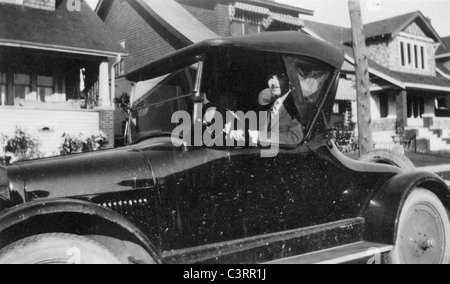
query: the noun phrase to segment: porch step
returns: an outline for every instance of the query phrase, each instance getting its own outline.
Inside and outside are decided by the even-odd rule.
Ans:
[[[393,250],[393,246],[383,244],[367,242],[359,242],[347,245],[303,255],[292,257],[285,259],[270,262],[266,264],[334,264],[347,263],[373,257],[374,255],[387,253]]]

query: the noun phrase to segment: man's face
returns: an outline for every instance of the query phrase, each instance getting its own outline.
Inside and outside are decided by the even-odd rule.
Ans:
[[[268,82],[269,87],[273,95],[277,98],[281,97],[282,93],[280,81],[279,82],[278,76],[275,75],[270,78]]]

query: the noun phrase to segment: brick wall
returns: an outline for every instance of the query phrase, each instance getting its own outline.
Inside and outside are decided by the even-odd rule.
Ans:
[[[116,41],[120,43],[125,41],[126,50],[130,55],[125,60],[125,72],[129,72],[145,65],[151,61],[161,57],[182,47],[180,43],[156,22],[149,23],[130,5],[128,1],[111,1],[113,2],[109,12],[105,19],[105,23],[112,32]]]
[[[218,33],[218,16],[214,8],[214,5],[203,5],[206,7],[201,7],[183,4],[180,5],[191,14],[204,25],[213,31],[213,32]]]
[[[108,110],[110,109],[106,110],[99,110],[99,129],[105,133],[108,139],[109,143],[106,148],[113,148],[114,146],[114,113],[114,109]]]

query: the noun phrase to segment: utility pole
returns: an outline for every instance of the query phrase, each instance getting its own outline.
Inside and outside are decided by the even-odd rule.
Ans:
[[[352,34],[355,65],[356,76],[357,98],[358,129],[359,151],[360,156],[364,155],[371,151],[373,146],[371,107],[370,82],[368,67],[368,59],[366,51],[365,37],[364,35],[361,9],[359,0],[349,0],[348,2],[352,28]]]

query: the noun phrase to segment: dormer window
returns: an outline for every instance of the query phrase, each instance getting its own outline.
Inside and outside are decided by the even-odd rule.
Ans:
[[[0,0],[0,3],[10,4],[19,5],[31,8],[44,10],[51,11],[55,11],[56,6],[55,8],[56,1],[54,0]],[[57,1],[60,2],[62,1]]]
[[[264,28],[260,25],[247,22],[233,21],[231,24],[231,34],[234,36],[244,35],[253,34],[264,32]]]
[[[426,61],[427,63],[426,56],[426,52],[425,45],[420,43],[408,40],[402,39],[400,42],[400,54],[401,66],[407,68],[419,70],[427,70]]]

